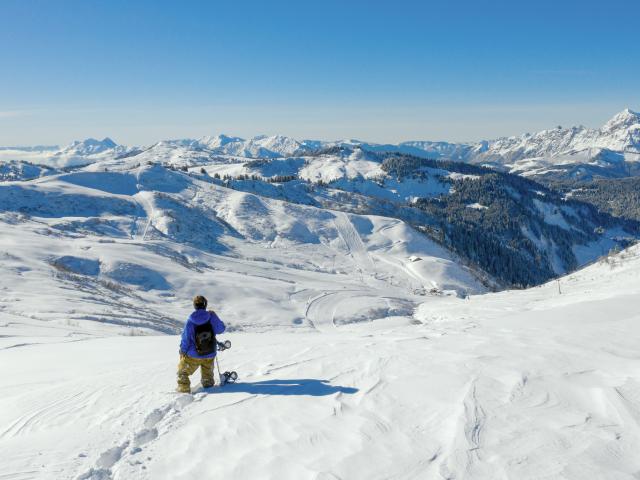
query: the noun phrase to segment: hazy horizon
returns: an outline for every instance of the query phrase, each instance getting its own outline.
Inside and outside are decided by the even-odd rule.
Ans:
[[[117,128],[112,132],[91,133],[88,129],[84,129],[82,134],[58,140],[52,137],[44,141],[26,140],[22,142],[2,143],[0,147],[64,146],[74,141],[79,141],[91,138],[101,140],[107,137],[122,145],[135,146],[149,145],[164,140],[192,138],[200,138],[206,136],[215,136],[220,134],[248,139],[260,135],[282,135],[294,138],[298,140],[310,140],[331,141],[353,139],[365,142],[384,144],[395,144],[414,140],[441,141],[469,143],[534,132],[554,128],[559,125],[566,127],[582,125],[591,128],[599,128],[614,115],[626,108],[636,111],[631,107],[621,107],[609,114],[593,115],[595,119],[593,123],[578,121],[572,122],[570,113],[562,115],[567,121],[550,121],[544,126],[544,115],[539,115],[536,122],[530,122],[531,128],[515,132],[512,125],[506,125],[514,122],[512,117],[505,118],[504,124],[506,133],[499,133],[471,138],[456,138],[454,134],[448,137],[418,136],[386,140],[379,138],[371,138],[355,135],[341,135],[321,137],[317,135],[297,135],[282,131],[270,130],[266,131],[254,130],[246,134],[230,129],[221,129],[210,131],[205,128],[195,128],[191,131],[196,132],[190,135],[182,125],[173,130],[167,126],[158,130],[167,133],[163,136],[152,137],[152,132],[142,141],[136,141],[135,136],[125,134],[117,135]],[[441,128],[445,128],[454,121],[444,122],[439,121]],[[186,133],[178,136],[174,133],[182,131]],[[478,128],[482,128],[483,124],[478,121]],[[553,119],[557,120],[560,116],[555,116]]]

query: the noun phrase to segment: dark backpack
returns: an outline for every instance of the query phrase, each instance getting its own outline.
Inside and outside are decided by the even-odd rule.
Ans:
[[[216,340],[211,321],[210,320],[201,325],[194,325],[195,329],[195,347],[198,354],[204,356],[215,352],[216,348]]]

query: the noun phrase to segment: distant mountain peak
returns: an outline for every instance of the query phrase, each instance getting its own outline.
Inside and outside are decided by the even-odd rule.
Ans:
[[[117,148],[118,146],[110,137],[106,137],[102,140],[98,140],[94,138],[90,137],[83,140],[76,140],[61,150],[59,153],[67,155],[89,155],[99,153]]]
[[[109,148],[115,148],[117,145],[118,144],[109,137],[105,137],[100,143],[101,143],[106,146],[109,146]]]
[[[90,150],[95,153],[96,152],[101,152],[105,150],[109,150],[118,146],[119,145],[108,137],[103,138],[102,140],[98,140],[92,137],[90,137],[83,140],[75,140],[68,145],[62,150]]]
[[[118,145],[109,137],[105,137],[102,141],[92,137],[89,137],[83,140],[77,140],[71,143],[77,145],[99,145],[106,146],[112,148]]]
[[[603,130],[608,131],[615,129],[628,127],[633,125],[640,124],[640,113],[635,112],[628,108],[626,108],[615,115],[604,125]]]
[[[243,138],[231,136],[224,134],[219,134],[214,136],[205,136],[198,140],[200,144],[208,146],[210,148],[219,148],[231,143],[244,142]]]

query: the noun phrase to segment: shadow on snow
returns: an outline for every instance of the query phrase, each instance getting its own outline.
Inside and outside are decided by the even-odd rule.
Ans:
[[[325,396],[337,393],[352,394],[357,392],[358,388],[331,385],[328,380],[308,379],[275,379],[263,381],[231,383],[224,385],[222,391],[267,395],[292,395]]]

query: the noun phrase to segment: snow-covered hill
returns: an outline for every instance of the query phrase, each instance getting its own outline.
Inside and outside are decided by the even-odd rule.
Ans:
[[[362,148],[341,146],[326,149],[313,155],[287,158],[253,160],[237,159],[229,163],[214,163],[190,168],[191,173],[232,188],[295,203],[362,213],[382,214],[407,221],[506,285],[533,285],[575,269],[606,253],[617,244],[622,246],[640,233],[638,225],[601,214],[591,205],[572,201],[539,184],[517,176],[455,162],[435,161],[389,152],[373,153]]]
[[[47,177],[29,182],[0,183],[1,241],[6,271],[1,282],[15,293],[4,302],[4,312],[33,319],[34,328],[53,318],[54,324],[67,322],[112,323],[115,308],[133,331],[158,329],[154,319],[172,316],[190,296],[194,285],[216,285],[211,294],[214,301],[224,298],[224,311],[229,311],[235,324],[256,327],[273,325],[312,328],[317,322],[309,312],[309,299],[344,288],[361,292],[362,302],[348,305],[348,314],[337,311],[324,321],[355,321],[394,311],[408,312],[430,290],[460,295],[485,288],[445,250],[397,219],[374,216],[353,215],[279,201],[221,187],[159,166],[144,166],[123,172],[81,171]],[[279,305],[277,316],[266,313],[255,319],[246,310],[253,311],[247,296],[264,305]],[[47,305],[47,313],[42,315],[27,308],[33,295]],[[73,313],[66,312],[70,297],[83,306]],[[161,331],[175,331],[178,323],[163,322]],[[45,289],[39,288],[50,278],[57,279]],[[14,296],[22,297],[24,303],[12,303]],[[132,307],[149,301],[150,308]],[[411,256],[423,259],[412,263]]]
[[[421,166],[416,163],[417,156],[394,153],[392,146],[361,144],[355,140],[326,143],[311,141],[298,142],[283,136],[261,137],[245,140],[236,137],[218,136],[193,140],[189,139],[162,141],[147,148],[130,148],[117,145],[109,139],[76,142],[58,151],[44,151],[39,163],[57,165],[58,169],[15,160],[0,164],[0,178],[6,180],[30,179],[54,174],[61,171],[124,172],[144,166],[158,164],[169,168],[187,171],[209,183],[292,203],[355,213],[392,217],[413,225],[478,269],[484,270],[501,285],[532,285],[572,270],[596,258],[616,245],[622,246],[638,235],[639,229],[627,221],[611,219],[588,206],[567,205],[567,201],[538,185],[524,185],[508,176],[491,177],[492,170],[479,170],[461,164],[432,162]],[[447,145],[419,142],[410,147],[413,154],[420,148],[432,149],[460,159],[470,149],[448,149]],[[611,132],[629,124],[629,118],[623,115],[604,130]],[[511,203],[518,211],[517,225],[503,220]],[[386,170],[385,163],[394,162],[408,166]],[[491,253],[497,249],[504,249],[497,264]],[[489,207],[473,209],[470,205]],[[496,195],[506,201],[495,201]]]
[[[7,181],[23,180],[32,179],[56,173],[56,169],[42,165],[37,165],[23,161],[17,161],[13,160],[8,162],[0,163],[0,182]]]

